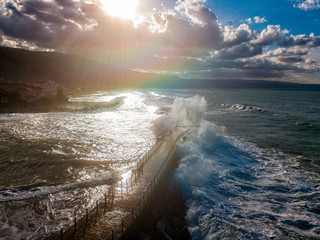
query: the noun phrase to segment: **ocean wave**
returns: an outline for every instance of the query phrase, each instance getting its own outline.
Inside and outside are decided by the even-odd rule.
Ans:
[[[55,232],[59,232],[61,228],[68,228],[73,224],[74,218],[80,219],[86,213],[86,209],[92,209],[95,205],[97,201],[101,201],[104,196],[103,193],[107,192],[110,184],[110,182],[101,180],[103,182],[89,182],[76,186],[57,186],[50,190],[43,189],[43,194],[36,193],[37,196],[25,197],[14,198],[8,201],[2,201],[0,204],[0,212],[1,216],[6,216],[6,218],[0,218],[1,236],[7,239],[39,239],[49,235]]]
[[[318,214],[320,195],[320,187],[317,181],[320,176],[310,173],[299,165],[303,156],[286,154],[276,149],[264,149],[238,138],[226,135],[225,131],[212,123],[202,122],[201,126],[195,130],[186,142],[179,145],[180,154],[184,156],[178,168],[175,172],[175,179],[181,186],[187,201],[188,211],[187,220],[193,239],[282,239],[290,236],[290,239],[308,238],[319,238],[320,219]]]
[[[222,107],[230,109],[242,110],[246,111],[263,112],[267,112],[266,110],[258,107],[245,105],[239,104],[221,104]]]
[[[68,104],[68,108],[73,109],[74,112],[84,112],[84,113],[100,111],[114,108],[120,105],[124,102],[125,97],[117,97],[112,100],[107,102],[87,102],[73,101],[75,102],[70,101]]]
[[[164,133],[170,130],[176,126],[189,126],[196,125],[203,119],[205,112],[207,108],[207,103],[204,97],[196,96],[188,98],[181,98],[179,97],[175,99],[170,110],[167,114],[163,114],[159,117],[153,121],[153,131],[156,136],[159,136]]]
[[[316,128],[314,125],[308,122],[304,121],[298,121],[294,124],[302,130]]]
[[[11,202],[15,202],[24,201],[32,199],[40,198],[54,194],[62,193],[68,191],[83,189],[90,188],[112,184],[114,177],[109,173],[107,177],[93,179],[75,183],[67,184],[59,185],[61,184],[51,184],[46,182],[46,181],[34,183],[33,184],[21,186],[13,188],[4,188],[0,189],[0,203]]]

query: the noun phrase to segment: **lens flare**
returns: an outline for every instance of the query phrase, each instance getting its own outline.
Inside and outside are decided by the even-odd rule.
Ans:
[[[135,12],[138,0],[100,0],[100,1],[105,12],[113,16],[130,19],[133,19],[135,15]]]

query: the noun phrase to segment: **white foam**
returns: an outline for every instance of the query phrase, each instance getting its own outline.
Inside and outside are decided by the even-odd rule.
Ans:
[[[252,143],[225,134],[224,130],[211,123],[203,121],[199,128],[194,131],[187,141],[179,145],[179,151],[183,157],[174,177],[181,186],[189,208],[186,219],[193,239],[234,239],[235,235],[242,239],[247,239],[251,236],[255,236],[260,239],[266,239],[276,236],[283,236],[284,229],[300,236],[307,236],[320,237],[314,231],[303,231],[297,227],[282,223],[289,219],[295,221],[304,220],[312,226],[317,226],[318,217],[308,209],[317,202],[317,199],[310,201],[306,208],[304,198],[308,199],[312,196],[318,196],[320,190],[315,183],[314,179],[310,179],[311,174],[299,166],[299,159],[302,157],[286,154],[275,149],[262,149]],[[275,219],[279,222],[274,224]]]
[[[172,109],[169,114],[169,115],[174,121],[176,125],[189,125],[200,124],[200,123],[204,116],[204,114],[207,108],[207,102],[204,97],[198,96],[193,96],[195,97],[187,98],[176,98],[174,101]]]
[[[267,112],[263,109],[258,107],[245,105],[239,104],[223,104],[220,106],[222,106],[226,108],[239,110],[250,111]]]
[[[170,130],[176,126],[187,126],[198,125],[203,120],[207,107],[207,102],[204,97],[196,96],[189,98],[180,98],[182,97],[175,98],[172,107],[170,111],[167,115],[163,115],[153,121],[153,131],[157,137],[158,136],[165,132]]]

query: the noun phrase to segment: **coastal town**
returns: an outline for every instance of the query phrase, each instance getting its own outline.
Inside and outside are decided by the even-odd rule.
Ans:
[[[35,107],[39,107],[43,105],[54,105],[64,103],[68,101],[67,97],[64,96],[63,88],[59,86],[56,82],[49,80],[42,80],[32,84],[19,81],[6,81],[2,78],[0,78],[0,109],[3,110],[22,107],[26,108]]]

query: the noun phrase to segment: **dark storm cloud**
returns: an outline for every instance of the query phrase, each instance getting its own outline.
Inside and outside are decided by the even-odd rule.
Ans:
[[[81,3],[83,4],[78,4],[79,6],[75,3],[71,1],[61,1],[61,0],[53,2],[45,2],[38,0],[28,0],[24,2],[23,7],[21,11],[25,14],[33,16],[41,21],[50,23],[50,22],[54,23],[58,25],[62,25],[67,24],[67,20],[71,20],[76,22],[80,22],[84,23],[88,20],[84,17],[84,12],[81,11],[80,6],[88,4]]]
[[[168,44],[168,47],[189,48],[211,48],[217,45],[221,38],[221,34],[218,25],[214,22],[206,25],[192,24],[188,21],[174,14],[165,14],[165,17],[158,14],[154,14],[154,18],[160,23],[160,18],[163,23],[163,27],[165,28],[165,32],[159,34],[159,37],[164,39],[164,44]]]
[[[203,48],[208,49],[217,46],[222,39],[222,34],[219,23],[218,24],[216,15],[203,5],[198,3],[195,1],[177,1],[175,8],[176,12],[171,11],[165,12],[157,12],[153,14],[153,18],[155,27],[154,30],[158,33],[158,37],[163,40],[163,44],[169,47],[174,47],[182,49],[199,48]]]
[[[51,37],[51,33],[46,29],[44,24],[40,21],[34,20],[33,18],[24,15],[19,12],[14,11],[13,15],[0,17],[0,28],[4,34],[10,37],[17,38],[22,40],[33,41],[40,43],[43,41],[50,41]]]
[[[59,5],[65,7],[70,7],[70,8],[75,6],[74,2],[70,0],[53,0]]]
[[[213,58],[217,58],[223,60],[229,60],[241,58],[246,58],[258,55],[262,53],[262,47],[258,45],[243,43],[245,44],[242,44],[227,48],[222,48],[224,49],[215,52],[212,56]]]
[[[10,10],[15,14],[21,16],[22,14],[18,10],[14,4],[10,2],[6,3],[5,7]]]
[[[36,19],[46,23],[51,23],[61,25],[66,24],[66,21],[57,14],[57,11],[54,6],[52,6],[48,4],[42,4],[38,2],[40,1],[27,1],[24,6],[23,13],[27,15],[33,15]],[[37,6],[42,5],[41,9]]]

